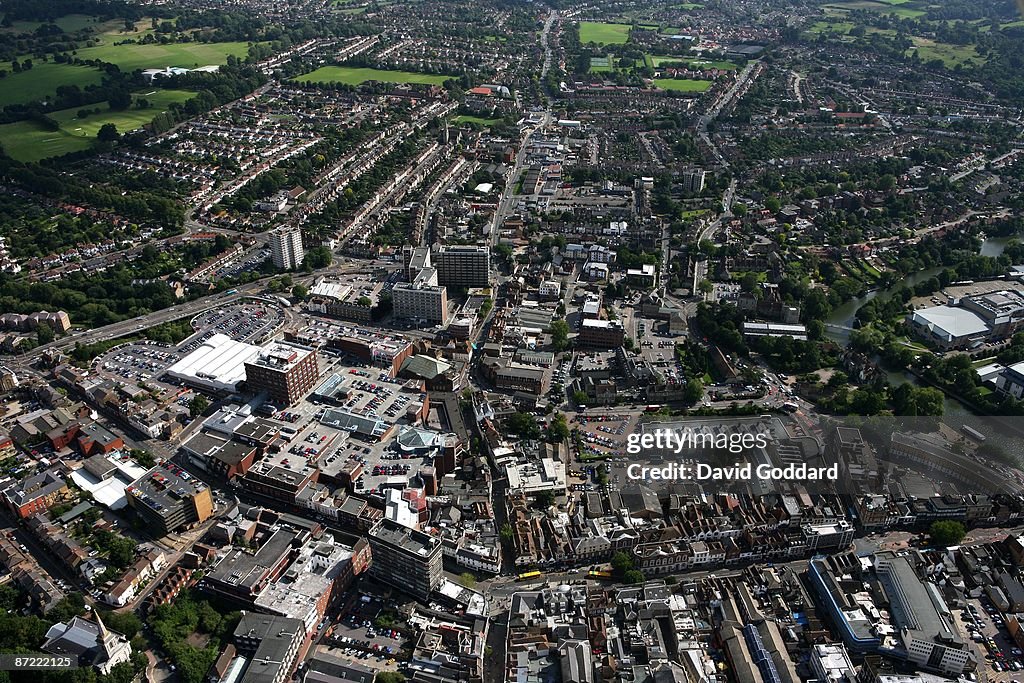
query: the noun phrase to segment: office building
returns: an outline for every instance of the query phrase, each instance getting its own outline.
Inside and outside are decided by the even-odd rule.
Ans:
[[[213,513],[213,502],[210,490],[206,485],[179,467],[170,464],[155,466],[125,489],[128,504],[145,523],[149,530],[162,536],[180,528],[205,521]]]
[[[290,563],[298,534],[284,528],[278,528],[271,536],[264,541],[255,552],[241,548],[232,548],[214,568],[208,572],[205,578],[205,590],[235,602],[254,604],[258,596],[282,576]]]
[[[578,345],[583,348],[616,348],[622,345],[625,338],[624,329],[620,321],[596,320],[587,319],[582,322],[580,332],[577,338]]]
[[[302,621],[298,619],[265,614],[245,613],[234,632],[234,646],[241,659],[249,659],[237,683],[282,683],[289,680],[296,665],[300,649],[305,638],[305,632]]]
[[[263,348],[259,354],[245,363],[246,382],[249,391],[253,393],[266,392],[270,401],[281,406],[292,405],[313,388],[319,377],[319,371],[316,353],[312,348],[288,342],[275,342]]]
[[[392,290],[393,316],[396,319],[423,320],[429,322],[444,324],[448,318],[448,304],[446,287],[438,285],[437,269],[427,267],[419,271],[411,283],[399,283]]]
[[[2,492],[4,501],[9,510],[20,519],[26,519],[39,512],[44,512],[68,493],[68,486],[63,477],[56,470],[48,470],[37,474],[33,475],[19,482],[15,482]]]
[[[289,270],[295,269],[301,266],[305,255],[303,249],[300,229],[293,227],[284,227],[272,232],[269,237],[269,244],[274,265],[278,268]]]
[[[924,669],[945,675],[956,676],[963,672],[971,656],[971,651],[956,630],[953,617],[936,584],[921,579],[918,575],[907,556],[897,556],[893,553],[877,553],[875,557],[877,577],[890,601],[890,610],[902,644],[907,653],[908,661]]]
[[[461,287],[485,287],[489,285],[490,253],[488,247],[476,246],[443,246],[432,254],[432,265],[437,269],[439,282],[444,286]]]
[[[841,643],[828,644],[814,644],[810,658],[811,669],[815,675],[816,680],[820,683],[856,683],[857,679],[856,670],[846,649]]]
[[[382,519],[368,533],[372,559],[370,574],[377,579],[402,590],[421,600],[426,600],[442,581],[442,561],[443,551],[440,539],[403,526],[390,520]]]

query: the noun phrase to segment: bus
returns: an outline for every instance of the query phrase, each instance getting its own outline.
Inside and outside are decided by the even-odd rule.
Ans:
[[[612,573],[607,571],[594,570],[590,570],[587,574],[588,578],[606,580],[612,579]]]
[[[528,581],[538,579],[543,575],[540,571],[535,570],[522,573],[518,575],[516,580],[520,582]]]
[[[795,403],[791,402],[784,402],[781,407],[786,411],[792,413],[799,411],[799,406]]]
[[[657,412],[661,410],[663,406],[659,404],[654,404],[650,405],[646,405],[644,411],[650,413]]]

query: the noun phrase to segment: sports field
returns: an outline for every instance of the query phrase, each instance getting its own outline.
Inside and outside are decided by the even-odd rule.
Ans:
[[[34,65],[30,70],[14,74],[7,65],[8,75],[0,81],[0,107],[12,104],[18,104],[44,100],[54,95],[58,86],[75,84],[81,88],[86,86],[101,83],[102,73],[96,68],[46,62],[39,62],[33,59]]]
[[[226,64],[228,56],[243,58],[248,54],[249,42],[224,42],[222,43],[178,43],[165,45],[153,44],[140,45],[136,44],[106,45],[78,50],[76,56],[83,60],[96,60],[117,65],[123,71],[133,71],[139,69],[171,67],[192,68],[199,66]]]
[[[87,149],[92,145],[100,128],[107,123],[113,123],[121,134],[140,128],[173,103],[187,101],[195,93],[179,90],[158,90],[135,93],[135,101],[142,97],[153,105],[145,109],[130,109],[122,111],[111,111],[103,105],[104,111],[82,119],[76,118],[80,107],[52,112],[49,116],[61,125],[58,131],[45,130],[39,123],[28,121],[0,125],[0,143],[10,157],[23,161],[33,161]],[[90,110],[96,106],[87,106]]]
[[[581,43],[614,44],[625,44],[628,40],[631,26],[627,24],[592,22],[584,21],[580,22],[579,31]]]
[[[660,89],[684,92],[704,92],[712,85],[711,81],[688,79],[654,79],[653,84]]]
[[[645,61],[652,67],[657,68],[668,63],[686,64],[692,68],[701,69],[705,69],[716,68],[720,70],[734,70],[738,67],[732,62],[717,60],[707,60],[698,58],[674,56],[669,56],[651,55],[649,54],[645,56]]]
[[[401,71],[382,70],[371,68],[335,66],[325,66],[314,71],[297,77],[293,80],[300,82],[319,83],[339,83],[353,85],[357,85],[370,81],[397,83],[441,84],[453,77],[447,75],[429,74]]]

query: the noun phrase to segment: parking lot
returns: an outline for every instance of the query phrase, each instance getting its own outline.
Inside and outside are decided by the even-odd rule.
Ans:
[[[378,670],[397,670],[400,663],[398,659],[403,646],[407,644],[407,638],[399,631],[400,619],[394,605],[385,603],[381,598],[353,593],[345,599],[337,617],[328,629],[321,646],[328,654]]]
[[[987,598],[969,600],[965,609],[955,611],[958,623],[979,658],[979,672],[983,673],[983,679],[993,681],[1009,681],[1019,679],[1024,671],[1024,652],[1015,644],[1007,631],[1003,618]]]
[[[237,276],[244,272],[258,270],[271,255],[270,250],[263,248],[245,252],[240,257],[225,264],[215,271],[214,279],[218,280]]]
[[[625,456],[625,440],[637,428],[640,418],[640,413],[623,413],[587,416],[582,414],[575,416],[570,426],[578,429],[583,448],[576,458],[581,461],[598,458],[620,458]]]
[[[93,371],[130,382],[147,381],[160,377],[167,368],[179,360],[184,355],[174,348],[153,342],[140,341],[119,346],[93,360]]]
[[[188,340],[187,346],[181,348],[184,353],[189,353],[211,336],[218,333],[224,334],[236,341],[257,344],[263,343],[283,324],[285,317],[283,309],[277,305],[261,302],[246,302],[227,305],[201,314],[192,320],[192,327],[200,334]]]

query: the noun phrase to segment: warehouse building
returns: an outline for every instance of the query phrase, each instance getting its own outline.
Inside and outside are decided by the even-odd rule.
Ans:
[[[214,393],[233,393],[246,377],[245,364],[260,353],[260,347],[249,344],[235,341],[226,335],[218,333],[203,342],[197,349],[174,364],[166,371],[167,375],[188,385]]]

